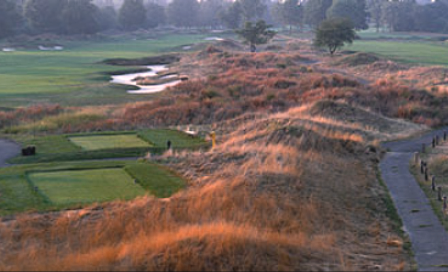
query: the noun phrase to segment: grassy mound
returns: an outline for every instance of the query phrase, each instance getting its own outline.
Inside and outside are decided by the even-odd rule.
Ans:
[[[121,58],[113,59],[109,59],[105,60],[102,62],[103,64],[121,66],[134,66],[155,65],[159,65],[168,64],[172,63],[177,62],[180,60],[180,56],[177,54],[168,54],[164,55],[148,57],[147,57],[135,59],[125,59]]]
[[[316,103],[310,108],[309,113],[313,116],[320,116],[327,119],[330,122],[339,123],[342,129],[349,131],[356,131],[366,137],[366,139],[378,139],[385,140],[403,137],[418,131],[421,131],[424,127],[413,123],[401,121],[402,120],[388,118],[365,108],[341,102],[331,101],[320,101]]]
[[[377,55],[369,53],[358,53],[344,57],[340,60],[339,60],[335,63],[340,66],[347,66],[352,67],[364,65],[368,65],[376,62],[380,60],[380,59]]]

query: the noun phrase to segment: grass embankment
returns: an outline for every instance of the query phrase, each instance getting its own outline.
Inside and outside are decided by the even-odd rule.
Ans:
[[[179,50],[178,46],[185,44],[204,42],[204,35],[168,35],[155,40],[131,40],[87,41],[61,41],[66,50],[56,52],[40,51],[33,49],[26,49],[13,52],[0,52],[0,60],[2,64],[0,68],[0,107],[14,107],[42,103],[58,103],[62,105],[98,105],[124,103],[142,100],[142,96],[133,96],[126,93],[129,87],[109,84],[109,73],[119,70],[128,71],[113,66],[99,63],[105,59],[118,58],[138,58],[151,56],[158,53]],[[136,69],[131,67],[131,71]]]
[[[448,196],[448,179],[447,175],[448,171],[448,143],[444,142],[442,146],[438,146],[437,149],[427,148],[427,154],[421,155],[422,159],[428,162],[429,181],[426,181],[424,176],[421,173],[420,165],[415,165],[413,159],[411,162],[411,172],[413,173],[422,189],[427,196],[433,209],[446,229],[448,230],[448,214],[444,215],[443,210],[443,203],[438,200],[438,192],[432,190],[432,186],[431,177],[433,174],[436,178],[436,187],[442,187],[442,196]]]
[[[35,137],[28,135],[17,135],[12,138],[24,146],[34,145],[37,149],[37,155],[33,157],[18,157],[11,160],[14,164],[37,163],[60,161],[91,160],[113,158],[142,157],[149,152],[159,154],[165,151],[168,139],[172,142],[172,149],[193,149],[208,146],[207,142],[200,138],[190,136],[182,132],[173,130],[142,130],[144,131],[113,132],[109,132],[78,134],[72,134]]]
[[[131,161],[122,161],[90,162],[57,162],[45,164],[37,164],[17,166],[0,170],[0,216],[29,211],[41,211],[58,210],[68,208],[78,208],[88,204],[105,202],[115,200],[128,200],[148,194],[158,197],[168,197],[185,187],[185,182],[178,176],[165,168],[153,164]],[[38,188],[37,193],[34,187]],[[133,184],[135,179],[137,183]]]
[[[403,62],[415,64],[438,65],[448,65],[448,43],[443,43],[420,41],[376,41],[370,40],[366,41],[361,40],[355,41],[353,45],[345,47],[347,50],[364,52],[375,53],[388,58]]]

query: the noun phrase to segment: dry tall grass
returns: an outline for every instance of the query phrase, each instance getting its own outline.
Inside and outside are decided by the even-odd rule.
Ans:
[[[226,138],[215,150],[205,153],[184,153],[168,159],[169,165],[183,173],[190,181],[189,189],[167,200],[144,198],[130,202],[107,205],[102,209],[93,209],[77,212],[30,216],[26,215],[0,226],[0,270],[195,270],[244,271],[265,270],[370,270],[379,265],[382,271],[406,267],[405,254],[401,248],[388,246],[388,239],[395,236],[391,222],[384,215],[385,205],[378,200],[384,193],[376,181],[374,162],[379,154],[374,153],[366,154],[362,136],[341,132],[331,124],[319,125],[304,124],[301,110],[285,119],[274,114],[261,119],[244,123]]]

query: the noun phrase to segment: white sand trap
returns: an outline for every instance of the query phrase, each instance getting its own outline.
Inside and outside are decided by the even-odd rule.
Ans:
[[[149,94],[161,92],[165,90],[166,88],[171,87],[178,85],[181,81],[179,80],[163,84],[157,85],[150,85],[148,86],[144,85],[140,85],[136,83],[135,78],[140,77],[148,77],[157,76],[161,72],[168,70],[168,68],[164,65],[154,65],[152,66],[147,66],[148,69],[151,69],[151,71],[139,73],[135,73],[122,75],[112,76],[112,80],[111,83],[118,84],[135,86],[141,89],[137,90],[129,90],[128,93],[131,94]],[[178,77],[175,75],[169,75],[161,79]]]
[[[14,48],[3,48],[2,51],[5,52],[14,52],[17,50]]]
[[[60,46],[47,47],[43,46],[38,46],[39,50],[44,51],[60,51],[64,50],[64,47]]]
[[[223,38],[215,37],[209,37],[204,39],[207,41],[224,41],[224,39]]]
[[[184,46],[182,49],[186,51],[192,49],[192,46]]]

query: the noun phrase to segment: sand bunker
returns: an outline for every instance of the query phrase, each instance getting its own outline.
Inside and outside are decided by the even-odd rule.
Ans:
[[[149,94],[161,92],[165,90],[166,88],[175,86],[181,82],[179,79],[175,81],[157,85],[140,85],[136,82],[135,78],[152,77],[157,76],[161,72],[168,70],[167,65],[154,65],[146,67],[151,71],[146,72],[112,76],[112,80],[111,83],[117,84],[137,86],[140,90],[129,90],[128,93],[131,94]],[[177,75],[168,75],[161,78],[162,79],[166,79],[173,78],[177,77]]]

